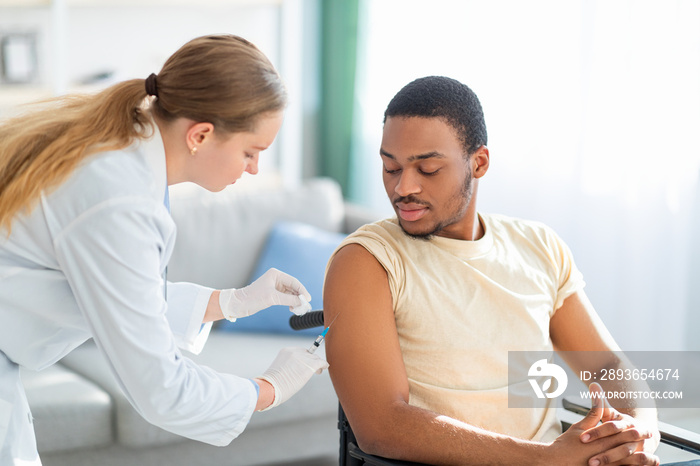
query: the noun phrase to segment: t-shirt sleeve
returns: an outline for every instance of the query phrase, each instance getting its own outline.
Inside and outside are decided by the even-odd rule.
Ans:
[[[554,312],[560,308],[568,297],[584,288],[585,284],[582,274],[575,263],[572,251],[559,235],[547,227],[546,232],[546,237],[547,247],[557,273],[558,286],[555,297]]]
[[[395,248],[391,246],[388,238],[376,231],[374,225],[370,224],[359,229],[344,239],[342,243],[335,250],[328,262],[327,271],[335,256],[340,249],[350,244],[357,244],[365,248],[369,253],[373,255],[386,271],[393,303],[398,303],[398,297],[402,292],[405,285],[405,272]]]

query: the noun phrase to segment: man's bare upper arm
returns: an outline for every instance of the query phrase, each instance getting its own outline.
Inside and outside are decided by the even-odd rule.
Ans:
[[[555,313],[550,322],[550,335],[555,348],[560,351],[614,351],[619,349],[613,338],[595,311],[592,305],[583,291],[578,291],[567,298],[562,305]]]
[[[388,413],[395,402],[408,403],[408,383],[397,334],[387,273],[377,259],[363,247],[357,244],[350,244],[338,251],[328,269],[324,290],[324,322],[331,322],[338,316],[327,336],[326,343],[326,354],[330,365],[329,372],[340,401],[358,438],[365,436],[371,437],[390,417]]]
[[[574,372],[577,374],[584,370],[595,372],[606,367],[612,367],[619,363],[616,352],[620,350],[618,346],[589,301],[585,293],[581,290],[569,296],[555,313],[550,322],[550,334],[554,347]]]

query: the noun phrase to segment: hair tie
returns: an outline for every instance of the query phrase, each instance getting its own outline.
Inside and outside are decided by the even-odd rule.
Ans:
[[[157,80],[157,75],[153,72],[145,81],[145,89],[148,95],[158,97]]]

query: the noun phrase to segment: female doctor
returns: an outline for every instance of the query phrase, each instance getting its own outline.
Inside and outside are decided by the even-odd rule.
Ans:
[[[213,320],[245,317],[277,303],[299,309],[311,298],[299,281],[272,268],[247,288],[218,291],[188,283],[167,283],[163,276],[175,242],[175,225],[167,209],[167,185],[189,181],[216,192],[235,182],[245,172],[257,174],[258,155],[272,143],[281,125],[287,95],[280,77],[267,58],[253,44],[233,35],[194,38],[169,58],[158,75],[126,81],[93,96],[59,98],[50,105],[0,124],[0,408],[0,464],[40,464],[29,411],[18,371],[20,366],[38,371],[54,363],[92,336],[131,403],[146,420],[179,435],[216,445],[226,445],[243,431],[254,411],[273,407],[289,398],[328,363],[302,348],[284,348],[261,377],[251,380],[206,369],[181,356],[179,347],[198,353],[207,337]]]

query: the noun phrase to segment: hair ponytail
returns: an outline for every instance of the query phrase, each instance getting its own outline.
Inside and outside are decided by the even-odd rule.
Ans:
[[[146,95],[143,80],[131,80],[113,86],[95,95],[84,96],[73,95],[46,101],[47,106],[37,111],[16,117],[0,125],[0,140],[2,144],[0,159],[0,227],[9,230],[14,215],[24,208],[30,209],[44,190],[58,185],[66,179],[84,158],[97,151],[119,149],[127,146],[137,137],[146,137],[152,130],[150,121],[143,113],[142,104]]]

